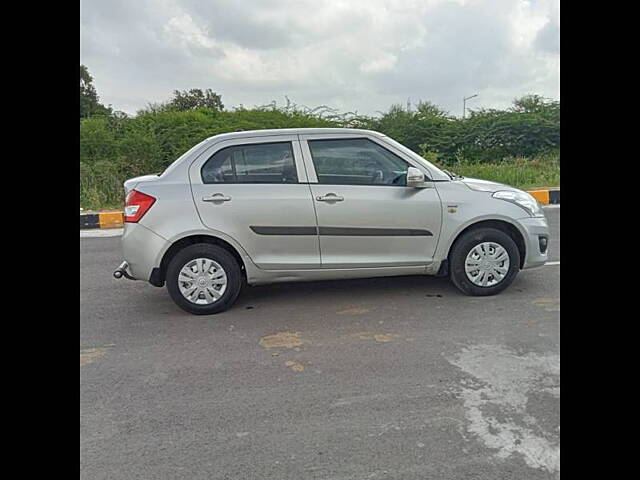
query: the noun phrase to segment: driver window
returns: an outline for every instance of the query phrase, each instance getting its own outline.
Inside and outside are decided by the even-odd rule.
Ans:
[[[346,185],[375,185],[406,186],[406,173],[409,166],[406,162],[369,139],[355,139],[308,140],[308,142],[319,183],[323,184]]]

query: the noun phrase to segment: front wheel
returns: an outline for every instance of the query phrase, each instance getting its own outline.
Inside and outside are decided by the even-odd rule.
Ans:
[[[166,275],[166,283],[169,294],[176,304],[189,313],[200,315],[214,314],[227,310],[236,300],[241,290],[242,280],[240,267],[234,257],[226,250],[216,245],[203,243],[191,245],[178,252],[169,263]]]
[[[503,231],[492,228],[479,228],[465,233],[458,239],[452,249],[450,256],[450,277],[455,286],[467,295],[480,296],[496,295],[510,285],[519,271],[520,255],[517,246],[512,238]]]

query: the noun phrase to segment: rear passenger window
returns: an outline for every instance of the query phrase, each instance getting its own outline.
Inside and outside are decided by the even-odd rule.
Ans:
[[[203,183],[207,184],[216,183],[298,183],[298,179],[293,154],[291,142],[255,144],[234,146],[225,148],[215,153],[203,166],[201,172]]]

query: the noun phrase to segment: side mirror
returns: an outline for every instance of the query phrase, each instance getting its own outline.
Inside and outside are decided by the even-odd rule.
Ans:
[[[409,167],[406,174],[406,185],[409,187],[420,188],[424,188],[430,186],[426,182],[426,178],[423,172],[417,168],[413,167]]]

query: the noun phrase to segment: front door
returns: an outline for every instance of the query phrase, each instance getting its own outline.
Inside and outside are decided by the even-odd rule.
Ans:
[[[303,135],[301,139],[317,216],[322,268],[344,268],[424,265],[432,262],[440,231],[441,221],[441,209],[440,198],[432,183],[429,188],[406,187],[406,172],[409,166],[422,167],[398,153],[391,152],[391,148],[374,138],[318,135]]]
[[[236,240],[247,252],[258,268],[279,270],[320,268],[320,261],[315,212],[302,160],[297,136],[274,136],[230,140],[216,144],[190,166],[190,178],[194,201],[203,223],[210,229],[223,232]]]

